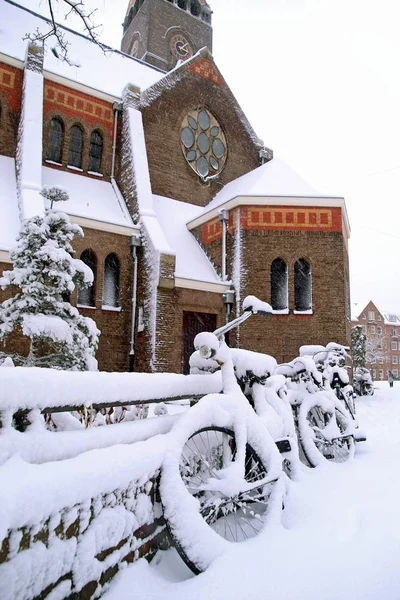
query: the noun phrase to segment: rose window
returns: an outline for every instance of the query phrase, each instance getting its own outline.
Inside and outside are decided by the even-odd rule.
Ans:
[[[192,110],[183,121],[181,129],[181,144],[182,150],[187,161],[191,167],[200,177],[204,181],[219,174],[223,168],[226,160],[227,153],[225,136],[220,126],[213,115],[205,108]]]

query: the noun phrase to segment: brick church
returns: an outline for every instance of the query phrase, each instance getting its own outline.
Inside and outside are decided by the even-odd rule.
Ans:
[[[65,28],[64,35],[70,43],[71,66],[58,59],[50,39],[44,49],[22,40],[26,33],[47,28],[46,19],[8,0],[0,0],[2,23],[0,37],[0,273],[11,268],[9,250],[14,244],[22,219],[44,211],[44,201],[39,192],[44,185],[65,187],[70,197],[60,208],[84,229],[85,237],[74,241],[75,255],[91,267],[95,276],[93,288],[73,292],[71,301],[81,313],[94,319],[102,333],[97,354],[100,370],[174,371],[187,373],[194,335],[202,329],[213,329],[238,312],[245,296],[253,294],[270,303],[275,311],[271,318],[254,317],[232,335],[229,344],[273,354],[280,363],[296,357],[301,344],[349,343],[350,321],[348,249],[349,226],[344,198],[319,194],[258,138],[229,88],[212,56],[212,11],[206,0],[130,0],[124,23],[121,50],[102,49],[83,36]],[[23,341],[18,336],[7,343],[6,352],[23,351]],[[7,297],[8,291],[0,291],[0,302]]]

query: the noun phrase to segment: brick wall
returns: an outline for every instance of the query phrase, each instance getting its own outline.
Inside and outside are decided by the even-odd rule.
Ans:
[[[15,157],[16,153],[16,149],[18,126],[21,103],[23,72],[22,70],[0,62],[0,155]]]
[[[348,258],[346,246],[341,229],[341,218],[340,209],[333,209],[334,217],[325,231],[317,227],[308,231],[292,230],[289,223],[284,231],[278,227],[270,228],[268,224],[262,227],[259,220],[252,222],[248,220],[251,207],[243,207],[230,212],[227,243],[228,279],[233,273],[236,212],[240,211],[240,219],[242,235],[242,282],[240,288],[241,301],[248,295],[255,295],[261,299],[271,302],[271,262],[277,258],[283,259],[288,267],[288,285],[289,315],[276,315],[271,318],[253,317],[240,328],[240,345],[246,348],[271,354],[280,362],[292,360],[298,353],[301,344],[325,344],[331,341],[350,345]],[[312,315],[294,314],[294,264],[298,258],[304,258],[311,264],[312,276]],[[199,226],[193,232],[220,273],[222,251],[220,223],[211,221],[212,227]],[[267,207],[255,207],[260,213],[267,212]]]
[[[88,170],[90,139],[91,133],[95,130],[99,130],[103,138],[102,170],[103,180],[110,180],[112,157],[112,148],[114,117],[112,104],[105,101],[50,81],[45,81],[44,90],[44,99],[43,112],[44,116],[43,149],[43,165],[67,171],[70,140],[70,130],[73,125],[80,125],[84,133],[84,139],[82,169],[82,175],[94,178],[99,178],[95,175],[89,175]],[[64,140],[61,167],[46,162],[46,155],[49,133],[49,126],[51,119],[58,117],[64,125]]]
[[[188,69],[183,81],[178,82],[172,89],[166,90],[143,111],[144,128],[147,148],[151,182],[153,193],[201,206],[205,206],[225,184],[257,167],[258,163],[258,147],[236,112],[236,102],[228,87],[199,76]],[[208,107],[224,131],[228,149],[228,153],[225,166],[217,180],[204,184],[200,183],[198,176],[186,161],[182,151],[180,138],[183,119],[189,111],[201,106]]]

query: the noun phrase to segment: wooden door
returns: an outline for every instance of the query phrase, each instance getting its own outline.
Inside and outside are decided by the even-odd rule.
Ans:
[[[184,311],[183,314],[182,353],[182,373],[189,374],[190,367],[189,366],[189,359],[191,355],[195,350],[193,344],[195,336],[202,331],[214,331],[216,328],[217,318],[217,314]]]

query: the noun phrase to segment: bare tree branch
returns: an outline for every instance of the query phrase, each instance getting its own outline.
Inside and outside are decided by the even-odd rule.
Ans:
[[[49,30],[44,33],[37,28],[34,33],[27,33],[23,39],[43,43],[51,37],[55,38],[55,45],[51,50],[56,57],[64,61],[71,66],[80,66],[79,63],[71,58],[69,50],[70,43],[65,38],[65,34],[59,24],[56,22],[53,7],[54,0],[47,0],[50,14],[49,26]],[[69,8],[64,17],[65,21],[70,15],[77,15],[82,22],[85,33],[91,41],[98,45],[104,53],[106,48],[100,41],[100,30],[101,26],[94,23],[93,17],[97,10],[97,8],[89,12],[86,10],[84,2],[79,0],[62,0]]]

